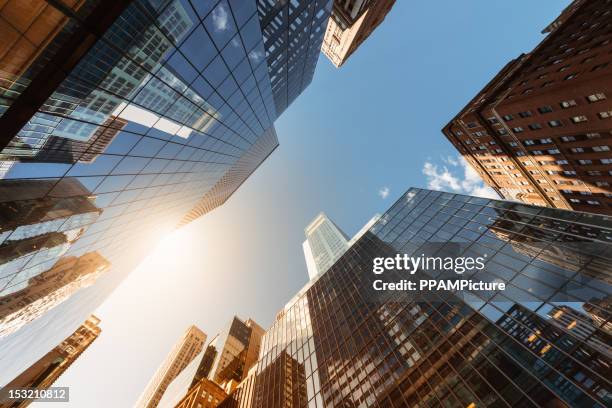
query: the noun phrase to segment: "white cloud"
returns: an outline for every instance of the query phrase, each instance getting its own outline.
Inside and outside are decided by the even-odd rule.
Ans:
[[[452,174],[445,165],[442,170],[439,170],[438,166],[429,162],[426,162],[423,168],[423,174],[427,175],[428,188],[435,190],[440,190],[449,189],[453,191],[461,191],[461,186],[458,178]]]
[[[442,158],[442,160],[443,162],[452,166],[458,166],[459,164],[459,163],[458,159],[451,156],[447,156],[446,158]]]
[[[500,199],[495,191],[484,183],[478,174],[468,163],[463,157],[457,156],[456,158],[449,156],[440,160],[446,165],[439,165],[426,160],[422,170],[427,179],[428,188],[435,190],[447,191],[481,197]]]
[[[389,187],[386,187],[386,186],[382,188],[378,191],[378,194],[383,200],[387,198],[390,192],[390,191]]]
[[[212,17],[215,30],[220,31],[225,31],[228,27],[228,13],[224,6],[220,4],[219,6],[215,8],[212,12]]]

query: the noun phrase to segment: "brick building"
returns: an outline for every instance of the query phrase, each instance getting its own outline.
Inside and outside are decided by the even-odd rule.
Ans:
[[[612,214],[612,73],[612,0],[576,0],[567,7],[558,18],[542,31],[548,34],[530,53],[524,54],[509,62],[443,130],[444,134],[488,184],[505,198],[538,205],[606,214]]]

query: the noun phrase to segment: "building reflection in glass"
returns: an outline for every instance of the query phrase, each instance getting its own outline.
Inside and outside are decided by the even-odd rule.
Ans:
[[[112,265],[94,285],[28,325],[29,352],[17,332],[0,340],[0,364],[13,370],[0,372],[0,383],[26,368],[32,357],[43,354],[73,331],[164,235],[223,204],[278,145],[274,122],[290,102],[277,100],[283,93],[293,100],[311,82],[332,1],[302,0],[272,6],[266,1],[221,0],[210,2],[190,2],[186,0],[118,0],[110,3],[94,0],[70,2],[9,2],[1,9],[0,23],[6,36],[0,56],[0,126],[5,130],[0,139],[1,202],[9,202],[6,216],[24,220],[29,208],[61,201],[89,202],[90,210],[80,208],[63,223],[55,212],[46,219],[13,226],[1,219],[0,284],[6,294],[20,290],[31,279],[49,270],[60,260],[96,252]],[[68,191],[78,181],[83,191]],[[25,228],[41,230],[25,234]]]
[[[118,20],[110,30],[114,45],[99,40],[88,55],[83,58],[68,77],[48,99],[41,109],[16,136],[2,152],[5,158],[33,158],[39,161],[54,161],[47,151],[66,143],[65,139],[86,145],[95,143],[94,134],[101,129],[112,128],[116,131],[122,126],[111,119],[111,114],[122,119],[126,99],[132,99],[150,111],[149,115],[159,112],[164,113],[173,104],[178,92],[186,90],[186,85],[166,69],[160,70],[160,79],[149,76],[148,70],[159,71],[162,59],[171,47],[171,40],[179,42],[193,24],[181,4],[174,4],[166,9],[159,18],[159,26],[155,25],[146,13],[155,13],[153,6],[144,1],[142,9],[134,8],[128,10],[127,16]],[[188,101],[182,102],[167,115],[188,119],[197,108],[192,104],[192,112],[185,112]],[[142,30],[143,34],[139,36],[128,36],[122,33],[129,30]],[[139,110],[134,113],[126,110],[127,119],[138,117]],[[163,80],[169,81],[177,90],[161,85]],[[141,85],[146,82],[148,87],[139,92]],[[146,115],[147,110],[142,110],[141,114]],[[137,64],[133,59],[140,57]],[[189,96],[195,97],[192,90]]]
[[[591,317],[597,326],[599,326],[609,334],[612,334],[612,295],[609,295],[602,299],[593,298],[584,304],[583,308],[587,314]]]
[[[286,355],[303,364],[306,394],[297,393],[297,400],[284,406],[516,406],[549,407],[582,406],[604,407],[612,404],[612,395],[609,383],[612,341],[608,332],[610,288],[612,224],[606,217],[417,189],[411,189],[358,241],[325,273],[305,286],[278,315],[275,323],[266,333],[257,369],[255,406],[275,406],[294,383],[280,376],[267,374],[272,364]],[[370,290],[372,257],[396,252],[419,256],[432,243],[461,243],[459,256],[487,256],[486,269],[481,272],[466,272],[463,278],[488,280],[503,279],[509,288],[505,293],[473,292],[453,294],[434,293],[419,299],[405,291],[394,291],[385,297],[375,297]]]
[[[28,331],[33,356],[46,350],[70,332],[110,292],[164,234],[222,204],[278,145],[273,123],[282,109],[277,109],[270,77],[282,78],[292,63],[291,98],[295,98],[307,85],[313,73],[331,2],[297,1],[277,8],[259,7],[257,1],[226,0],[198,5],[184,0],[115,2],[111,8],[97,1],[87,0],[71,4],[76,16],[42,2],[32,2],[20,9],[28,24],[46,23],[47,41],[29,54],[14,48],[22,45],[9,41],[13,54],[4,54],[0,62],[0,120],[12,130],[22,117],[29,119],[0,139],[0,173],[14,207],[23,213],[40,203],[78,201],[79,192],[65,192],[73,181],[81,184],[93,211],[76,212],[61,228],[59,215],[53,225],[45,219],[40,232],[19,238],[8,223],[0,226],[4,246],[0,250],[2,287],[6,294],[21,290],[31,279],[50,270],[59,260],[97,252],[113,266],[85,296],[74,296],[62,306],[62,314],[46,313],[44,319],[34,320]],[[268,65],[276,39],[263,36],[262,29],[274,26],[282,42],[284,32],[293,31],[291,58],[284,47],[277,47],[279,59]],[[23,343],[16,332],[0,348],[0,362],[14,371],[19,369],[16,354],[9,351]],[[10,25],[24,38],[31,40],[25,23]],[[30,184],[30,192],[17,196],[13,190],[21,183]],[[3,19],[12,24],[11,2],[3,10]],[[28,56],[19,69],[11,55]],[[0,374],[0,381],[18,373],[6,371]],[[93,34],[79,19],[99,29]],[[74,66],[63,70],[65,61],[76,61]],[[97,38],[88,49],[83,39]],[[50,328],[61,328],[65,333],[50,333]],[[46,13],[46,22],[38,17]]]
[[[306,372],[305,363],[298,360],[290,355],[283,349],[266,367],[258,371],[253,393],[253,407],[260,407],[278,408],[285,407],[298,407],[305,406],[305,401],[307,401],[307,393]]]
[[[2,227],[0,231],[0,295],[5,296],[22,288],[28,280],[50,269],[61,256],[65,254],[73,243],[80,238],[90,225],[96,221],[102,212],[95,204],[95,198],[76,178],[66,178],[61,181],[45,179],[31,180],[0,180],[0,220]]]
[[[77,257],[71,256],[60,258],[51,268],[17,284],[4,291],[0,299],[0,337],[11,333],[55,307],[66,300],[80,289],[93,285],[103,272],[108,270],[110,264],[99,253],[93,252]]]

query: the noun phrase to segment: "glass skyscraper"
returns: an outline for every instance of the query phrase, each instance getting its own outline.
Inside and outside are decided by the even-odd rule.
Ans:
[[[0,339],[0,383],[6,382],[62,340],[79,325],[163,235],[221,205],[278,145],[274,121],[312,80],[331,7],[332,0],[300,0],[284,2],[269,0],[229,0],[192,2],[185,0],[121,0],[110,2],[95,0],[53,2],[8,0],[0,10],[3,39],[0,50],[0,190],[0,301],[10,305],[10,296],[45,280],[36,276],[56,276],[54,265],[96,259],[105,270],[87,285],[65,284],[71,287],[88,286],[45,305],[45,316]],[[33,305],[25,305],[30,316],[38,317]]]
[[[303,242],[303,249],[307,266],[309,278],[312,279],[320,273],[325,272],[349,247],[349,237],[325,214],[320,212],[305,229],[306,241]]]
[[[239,405],[242,396],[233,396],[221,406],[286,407],[401,407],[415,406],[484,407],[606,407],[612,405],[611,370],[612,363],[610,311],[612,288],[612,219],[603,216],[411,188],[327,271],[308,283],[284,308],[264,337],[250,405]],[[464,272],[462,279],[507,282],[505,291],[430,292],[418,298],[404,290],[373,294],[373,258],[398,254],[417,256],[434,248],[442,255],[452,245],[455,257],[485,257],[485,270]],[[386,271],[382,279],[405,277],[401,272]]]
[[[192,380],[191,387],[204,378],[208,378],[218,384],[223,385],[232,382],[238,383],[245,377],[248,371],[258,360],[264,329],[251,319],[244,321],[235,316],[230,323],[209,343],[202,357]]]
[[[335,263],[348,249],[356,241],[380,218],[380,213],[374,216],[350,239],[339,226],[324,213],[320,212],[310,223],[305,229],[306,239],[302,245],[309,277],[311,279],[325,271]]]

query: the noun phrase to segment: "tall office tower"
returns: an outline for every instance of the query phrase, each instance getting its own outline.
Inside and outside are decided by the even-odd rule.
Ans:
[[[27,343],[18,332],[0,341],[0,360],[12,363],[0,372],[0,385],[28,367],[28,358],[59,343],[89,315],[165,234],[224,203],[279,144],[273,123],[312,80],[332,4],[332,0],[299,0],[279,3],[266,0],[221,0],[209,1],[167,0],[67,1],[5,1],[0,8],[0,24],[3,39],[0,52],[0,172],[6,184],[1,185],[0,201],[9,198],[16,209],[54,202],[78,200],[82,192],[61,187],[79,182],[98,216],[80,227],[77,214],[60,217],[50,208],[47,219],[40,220],[47,235],[38,237],[36,248],[13,235],[0,218],[0,240],[21,249],[6,250],[0,265],[2,286],[7,275],[21,276],[23,282],[48,269],[62,256],[81,256],[95,251],[111,263],[109,272],[84,294],[70,297],[60,311],[52,311],[27,326]],[[45,247],[45,261],[34,253]]]
[[[229,198],[240,186],[257,168],[264,161],[260,158],[266,158],[275,150],[278,145],[276,135],[274,129],[268,129],[259,139],[252,148],[241,157],[217,182],[194,207],[184,216],[180,222],[180,226],[185,225],[207,213],[226,202]]]
[[[195,386],[200,380],[204,378],[208,378],[212,368],[212,366],[218,353],[218,345],[220,342],[219,338],[220,334],[217,334],[209,343],[199,361],[198,366],[195,373],[192,377],[191,382],[188,388],[189,389]]]
[[[272,91],[273,100],[270,104],[276,115],[282,114],[286,109],[312,81],[320,52],[325,29],[331,12],[333,1],[329,0],[301,0],[289,2],[279,2],[267,0],[257,0],[258,12],[263,38],[263,49],[260,45],[248,53],[249,57],[260,61],[265,54]]]
[[[609,34],[611,24],[612,4],[606,0],[576,0],[567,7],[558,18],[542,32],[549,34],[530,53],[521,55],[507,64],[442,131],[484,180],[504,198],[545,206],[606,214],[612,214],[612,152],[612,67],[608,59],[612,46]]]
[[[240,378],[235,378],[233,382],[239,382],[243,380],[253,366],[257,363],[261,349],[261,343],[266,330],[250,318],[244,323],[250,328],[251,332],[249,338],[248,346],[245,353],[243,366],[241,370],[241,374]]]
[[[222,386],[231,382],[236,384],[244,378],[251,367],[257,362],[261,345],[261,340],[265,330],[251,319],[244,321],[235,316],[227,327],[210,342],[204,354],[192,383],[192,387],[203,378],[207,378]]]
[[[381,214],[376,214],[349,240],[344,232],[330,219],[324,213],[320,213],[309,225],[305,230],[307,239],[303,244],[303,249],[309,275],[309,279],[312,279],[320,273],[324,272],[338,259],[365,233],[379,220]]]
[[[337,68],[341,67],[383,21],[386,16],[390,11],[396,0],[373,0],[371,1],[362,1],[362,11],[357,19],[351,19],[352,23],[348,24],[341,18],[341,12],[345,7],[346,2],[340,1],[335,1],[333,11],[326,30],[321,50],[327,57]]]
[[[100,276],[109,269],[109,262],[96,252],[90,252],[78,257],[72,256],[62,257],[49,269],[3,291],[4,295],[0,297],[0,337],[13,333],[23,326],[65,301],[81,289],[93,285]]]
[[[203,349],[199,354],[195,356],[191,362],[170,382],[167,387],[157,406],[159,408],[175,408],[178,403],[185,397],[193,386],[193,379],[196,374],[205,351]]]
[[[206,338],[206,334],[195,326],[190,326],[178,342],[173,347],[153,376],[146,387],[135,406],[145,408],[156,408],[169,385],[194,359],[203,349]]]
[[[264,329],[250,318],[244,322],[235,316],[226,329],[217,334],[202,353],[172,381],[160,402],[159,408],[190,407],[196,407],[199,402],[205,407],[210,406],[212,400],[216,400],[217,404],[238,387],[255,366],[258,360]]]
[[[303,247],[310,280],[320,273],[324,272],[349,249],[349,238],[339,227],[321,211],[305,229],[306,240],[303,244]]]
[[[601,308],[603,299],[609,299],[612,280],[612,221],[604,216],[411,188],[327,271],[308,283],[284,308],[264,337],[254,385],[253,407],[315,406],[320,407],[353,406],[384,407],[431,406],[475,407],[496,406],[516,407],[609,406],[612,402],[609,374],[612,359],[610,333],[606,331],[606,319],[594,320],[591,315],[608,316]],[[389,283],[408,278],[407,272],[387,269],[381,276],[373,273],[373,258],[403,254],[417,258],[422,255],[484,258],[484,269],[465,270],[460,279],[479,281],[505,281],[505,291],[433,291],[416,293],[406,290],[375,291],[371,287],[377,278]],[[417,279],[426,278],[435,271],[419,270]],[[550,262],[553,254],[563,257],[564,261]]]
[[[7,401],[8,389],[28,388],[48,389],[97,338],[101,332],[99,325],[101,320],[92,315],[68,337],[58,345],[10,382],[0,391],[0,407],[22,408],[28,406],[33,400]]]

